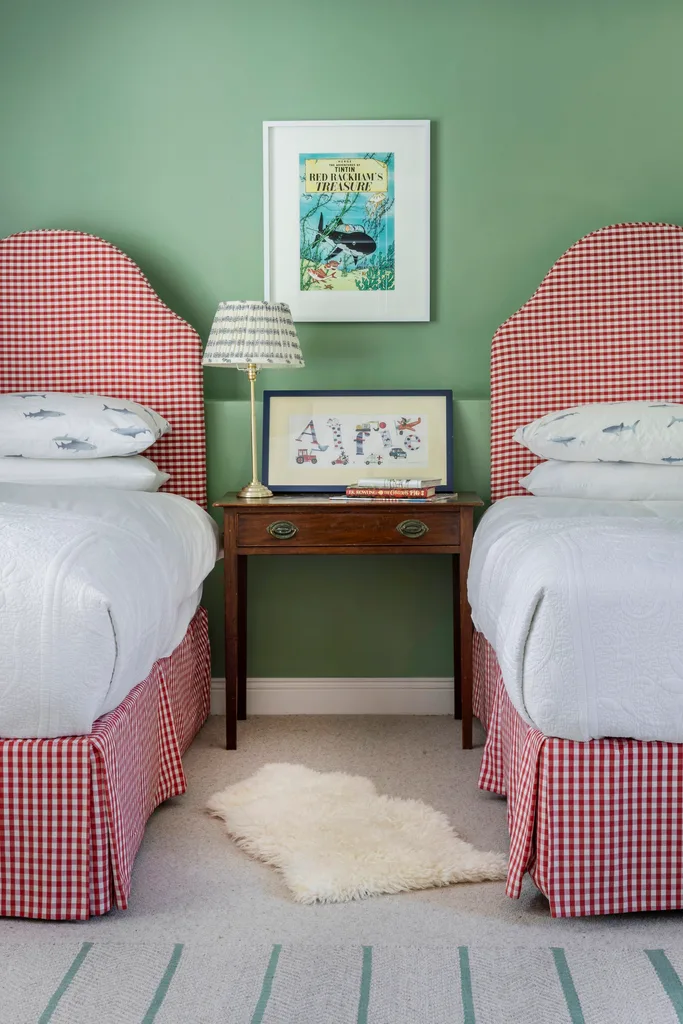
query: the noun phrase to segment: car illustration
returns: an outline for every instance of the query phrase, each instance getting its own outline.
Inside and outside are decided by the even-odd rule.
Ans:
[[[365,461],[365,465],[370,465],[374,464],[377,465],[381,465],[383,460],[381,455],[371,454]]]
[[[401,448],[393,448],[389,451],[389,455],[395,459],[403,459],[407,458],[407,453]]]

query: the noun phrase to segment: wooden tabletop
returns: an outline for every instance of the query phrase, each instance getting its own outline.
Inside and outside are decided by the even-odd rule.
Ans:
[[[258,508],[315,507],[319,510],[324,507],[336,511],[349,508],[361,508],[385,506],[407,505],[411,504],[424,509],[432,508],[436,509],[455,506],[481,506],[485,503],[476,493],[463,491],[441,495],[442,500],[433,502],[416,499],[386,499],[378,498],[356,499],[347,501],[339,500],[331,500],[329,494],[276,494],[269,498],[251,499],[240,498],[232,491],[213,503],[214,507]]]

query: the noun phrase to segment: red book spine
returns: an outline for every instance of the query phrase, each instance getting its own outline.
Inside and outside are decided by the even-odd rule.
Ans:
[[[346,495],[350,497],[395,498],[425,498],[432,497],[436,491],[434,487],[400,489],[398,488],[368,488],[346,487]]]

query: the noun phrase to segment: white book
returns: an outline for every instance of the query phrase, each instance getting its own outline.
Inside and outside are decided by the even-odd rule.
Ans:
[[[402,479],[380,478],[361,478],[355,484],[350,486],[370,488],[387,488],[391,489],[410,488],[422,488],[441,485],[442,481],[441,478],[435,479]]]

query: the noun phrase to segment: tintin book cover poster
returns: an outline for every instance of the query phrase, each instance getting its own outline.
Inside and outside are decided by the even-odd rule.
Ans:
[[[307,153],[299,157],[300,193],[300,291],[383,291],[394,290],[395,270],[394,205],[394,153],[339,154]]]

